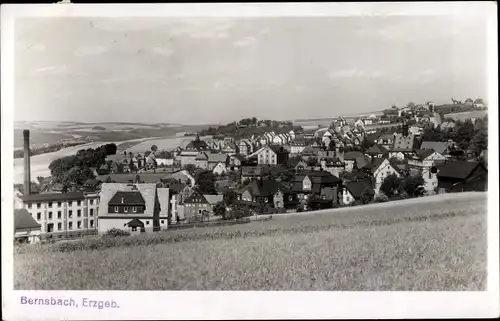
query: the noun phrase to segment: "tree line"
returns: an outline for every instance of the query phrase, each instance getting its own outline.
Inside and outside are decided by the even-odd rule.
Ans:
[[[53,144],[46,146],[34,148],[30,148],[30,156],[54,152],[58,151],[64,148],[76,146],[84,144],[86,144],[86,142],[73,142],[69,143],[63,143]],[[14,153],[14,158],[23,158],[24,156],[24,149],[19,149],[21,150],[15,150]]]

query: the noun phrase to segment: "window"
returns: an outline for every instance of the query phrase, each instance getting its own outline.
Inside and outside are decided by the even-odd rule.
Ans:
[[[81,217],[81,210],[79,210],[81,209],[77,210],[77,217]]]
[[[94,209],[90,209],[90,216],[92,217],[94,213]]]
[[[128,207],[124,207],[124,212],[127,213],[128,211]]]
[[[161,224],[164,224],[164,220],[161,220]]]
[[[77,206],[81,206],[81,201],[79,201],[81,200],[77,201]]]
[[[288,200],[290,201],[294,200],[293,199],[292,195],[289,195]]]
[[[49,208],[52,208],[53,203],[51,202],[49,202],[48,205]]]
[[[41,220],[41,213],[37,213],[37,220]]]
[[[68,201],[68,206],[72,206],[73,202],[74,201]]]
[[[146,221],[146,225],[149,225],[149,221]]]
[[[118,207],[115,207],[114,210],[116,212],[118,212]]]
[[[69,222],[68,225],[68,229],[71,230],[72,230],[73,226],[73,222]]]
[[[77,224],[77,228],[80,229],[81,227],[81,221],[78,221]]]
[[[198,210],[198,213],[201,214],[202,212],[202,210]]]
[[[40,209],[41,207],[41,203],[37,203],[37,209]]]
[[[52,219],[52,212],[48,212],[48,219]]]
[[[72,218],[72,210],[69,210],[68,213],[68,218]]]
[[[30,202],[28,205],[27,203],[27,208],[30,209],[32,208],[32,204]]]
[[[134,232],[138,230],[137,229],[136,227],[132,227],[132,231]]]
[[[432,174],[430,170],[429,171],[429,179],[432,178]]]
[[[137,212],[137,207],[133,207],[132,210],[134,213]]]
[[[89,202],[90,202],[90,205],[93,205],[94,201],[92,198]]]
[[[62,223],[58,223],[58,231],[61,231],[62,229]]]
[[[93,228],[94,226],[94,222],[95,221],[91,220],[88,222],[90,223],[90,227]]]
[[[58,207],[61,207],[62,203],[59,201],[58,203]]]
[[[61,211],[58,211],[57,218],[60,219],[61,219],[62,215]]]

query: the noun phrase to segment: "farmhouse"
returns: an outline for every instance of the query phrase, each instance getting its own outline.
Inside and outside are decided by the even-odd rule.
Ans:
[[[377,144],[374,144],[373,146],[368,149],[365,153],[372,158],[382,158],[388,156],[388,150],[382,146]]]
[[[342,184],[342,180],[328,172],[320,171],[304,171],[296,174],[292,183],[292,192],[297,193],[299,200],[306,200],[313,195],[318,196],[321,198],[333,201],[334,203],[338,202],[337,194],[340,190]]]
[[[345,171],[350,172],[352,172],[354,168],[355,169],[360,169],[364,167],[368,162],[365,155],[361,152],[357,151],[349,151],[344,154],[345,170]]]
[[[440,193],[447,192],[478,191],[487,191],[487,183],[488,175],[486,167],[481,162],[477,162],[455,161],[438,166],[438,171],[437,175],[438,181],[438,188]]]
[[[184,218],[188,221],[195,221],[200,220],[205,218],[208,219],[213,213],[213,209],[211,205],[204,195],[198,190],[195,190],[190,196],[186,198],[182,204],[184,211]]]
[[[398,166],[393,162],[386,158],[376,158],[370,163],[366,165],[363,169],[369,173],[374,177],[375,181],[374,192],[375,190],[375,195],[378,195],[380,191],[380,187],[385,178],[390,175],[394,174],[398,177],[402,177]]]
[[[286,206],[296,204],[296,196],[291,192],[290,188],[283,184],[274,180],[254,180],[242,188],[238,193],[238,200],[245,202],[251,202],[257,204],[259,203],[268,205],[275,208],[283,208]]]
[[[282,146],[272,145],[266,145],[251,155],[250,154],[250,158],[256,156],[258,161],[259,166],[265,164],[270,165],[285,164],[288,158],[288,153]]]
[[[356,201],[360,201],[364,193],[369,193],[373,197],[374,193],[371,181],[367,180],[363,180],[359,181],[353,181],[345,183],[342,191],[342,204],[348,205]]]
[[[99,213],[98,218],[99,222],[98,227],[99,233],[104,233],[113,228],[127,230],[133,232],[158,231],[167,227],[169,218],[169,203],[170,203],[168,190],[159,192],[156,184],[133,184],[103,183],[100,195]],[[168,208],[161,209],[162,205]],[[161,200],[159,198],[166,198]]]

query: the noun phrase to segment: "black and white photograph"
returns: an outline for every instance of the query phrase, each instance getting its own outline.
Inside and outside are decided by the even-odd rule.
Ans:
[[[12,274],[8,275],[13,304],[32,318],[47,310],[47,317],[71,312],[75,319],[89,311],[112,313],[166,304],[161,318],[172,318],[165,310],[182,308],[164,299],[137,305],[161,290],[183,301],[186,317],[196,306],[187,294],[204,295],[204,305],[222,305],[211,316],[221,316],[232,293],[258,294],[353,292],[441,292],[489,294],[498,301],[498,262],[498,213],[497,200],[498,172],[498,129],[497,70],[496,3],[440,3],[359,4],[361,13],[307,14],[264,13],[272,4],[249,4],[253,14],[232,10],[239,4],[226,4],[231,14],[213,8],[206,15],[194,4],[186,4],[182,14],[147,14],[133,7],[107,15],[95,5],[78,15],[79,4],[53,4],[55,14],[37,14],[50,8],[11,17],[2,27],[2,243],[9,243],[9,259],[2,255],[2,264],[9,264]],[[116,291],[125,291],[136,298],[126,306]],[[476,311],[479,316],[498,311],[498,304]],[[256,317],[260,307],[247,300],[249,315]],[[88,291],[96,296],[74,296],[72,291]],[[324,3],[331,8],[347,8],[347,4]],[[121,317],[141,317],[140,310]],[[299,8],[303,3],[289,4],[287,8]],[[399,307],[378,306],[386,310]]]

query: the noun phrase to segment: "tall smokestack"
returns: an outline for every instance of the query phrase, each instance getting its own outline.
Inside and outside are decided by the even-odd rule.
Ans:
[[[24,141],[24,194],[27,195],[31,194],[31,189],[30,168],[30,134],[29,130],[25,130],[23,131]]]

